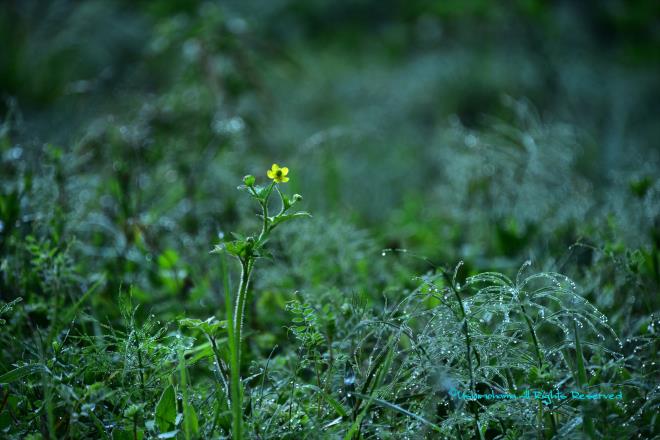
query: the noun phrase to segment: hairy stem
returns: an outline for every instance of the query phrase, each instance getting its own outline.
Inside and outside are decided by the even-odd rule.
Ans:
[[[242,392],[240,375],[241,363],[241,346],[243,319],[250,276],[253,263],[251,259],[245,261],[241,260],[241,276],[237,296],[236,304],[233,318],[231,323],[229,323],[232,328],[232,343],[230,349],[231,353],[231,376],[232,388],[231,392],[232,420],[233,421],[232,434],[232,439],[242,439],[243,418],[242,401]]]
[[[236,350],[238,355],[239,365],[241,358],[241,347],[242,335],[243,321],[248,288],[253,262],[251,259],[241,262],[241,277],[239,286],[234,314],[233,325],[234,323],[234,338],[236,342]]]
[[[261,242],[267,235],[269,231],[268,216],[268,203],[270,195],[274,186],[274,182],[271,183],[267,191],[267,195],[261,203],[263,220],[262,229],[257,242]],[[278,190],[279,192],[279,187]]]

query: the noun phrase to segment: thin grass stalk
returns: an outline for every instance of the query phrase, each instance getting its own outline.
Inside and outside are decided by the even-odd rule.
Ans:
[[[587,386],[587,376],[582,347],[577,327],[575,319],[573,323],[576,355],[576,364],[577,372],[576,376],[578,380],[578,386],[582,388]],[[589,438],[593,439],[597,438],[593,422],[583,411],[583,426],[585,433]]]
[[[520,309],[524,317],[529,330],[532,341],[535,348],[535,352],[537,359],[539,371],[541,373],[543,369],[543,358],[541,350],[539,341],[531,319],[527,313],[525,308],[523,304],[520,304]],[[552,434],[555,435],[557,431],[557,426],[553,414],[549,414],[552,430]],[[545,417],[542,402],[539,401],[539,419],[541,424]]]
[[[461,313],[463,320],[463,331],[465,335],[468,367],[470,382],[470,389],[473,394],[475,393],[475,383],[473,370],[471,337],[469,332],[467,315],[465,309],[462,299],[458,290],[455,286],[453,280],[449,277],[447,273],[443,271],[443,274],[447,282],[455,296],[460,307]],[[474,416],[475,428],[479,436],[480,440],[485,440],[482,431],[481,433],[478,411],[474,407],[472,411]]]

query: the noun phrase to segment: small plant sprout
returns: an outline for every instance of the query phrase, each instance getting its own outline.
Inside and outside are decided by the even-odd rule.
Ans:
[[[230,358],[230,368],[231,384],[230,397],[232,413],[232,438],[237,439],[243,438],[243,412],[242,403],[243,391],[240,377],[241,359],[241,347],[243,320],[250,279],[257,258],[272,257],[266,247],[271,232],[278,226],[287,221],[297,218],[310,217],[309,213],[301,211],[291,213],[291,208],[297,203],[302,200],[302,196],[295,194],[290,198],[280,190],[279,184],[289,182],[288,168],[273,164],[266,174],[272,181],[266,186],[256,185],[256,178],[251,175],[246,175],[243,179],[243,184],[237,188],[246,192],[261,206],[262,229],[257,235],[244,236],[236,233],[232,233],[234,240],[224,242],[216,246],[212,253],[225,252],[236,258],[240,264],[241,274],[239,283],[234,302],[234,310],[233,317],[230,311],[232,302],[228,290],[226,268],[223,262],[223,272],[225,283],[225,295],[227,311],[227,322]],[[281,208],[276,215],[269,215],[269,204],[270,198],[274,191],[280,196]]]

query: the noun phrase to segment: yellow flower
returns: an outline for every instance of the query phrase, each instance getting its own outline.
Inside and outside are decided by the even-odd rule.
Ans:
[[[273,164],[270,170],[267,171],[267,176],[272,179],[276,182],[281,183],[285,183],[289,181],[289,177],[286,177],[288,173],[289,169],[285,167],[280,168],[278,164]]]

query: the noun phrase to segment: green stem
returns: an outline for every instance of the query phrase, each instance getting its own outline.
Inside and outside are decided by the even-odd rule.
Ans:
[[[577,327],[576,321],[573,322],[575,343],[576,356],[577,372],[578,386],[582,388],[586,387],[588,382],[582,347]],[[587,414],[583,414],[583,428],[588,437],[592,439],[597,438],[596,435],[595,428],[591,419]]]
[[[144,373],[144,369],[141,350],[140,349],[139,336],[136,331],[134,343],[137,354],[138,360],[138,370],[139,374],[140,386],[142,397],[143,402],[147,401],[146,397],[146,393]]]
[[[232,384],[231,399],[233,419],[232,438],[239,440],[243,438],[242,432],[243,428],[243,410],[242,406],[243,394],[240,375],[241,365],[241,348],[243,319],[250,276],[253,264],[253,260],[249,259],[246,261],[241,261],[241,277],[238,291],[236,304],[233,318],[229,324],[232,329],[232,333],[230,336],[233,342],[230,347],[231,355],[231,380]]]
[[[532,322],[526,311],[525,307],[520,303],[520,308],[525,319],[530,333],[535,350],[536,355],[538,363],[539,369],[543,369],[543,360],[537,336]]]
[[[225,391],[225,396],[229,397],[229,387],[226,381],[225,377],[225,372],[222,367],[222,363],[219,350],[216,342],[215,337],[211,336],[212,335],[207,335],[208,338],[211,344],[214,355],[216,366],[217,373],[220,378],[223,388],[224,393]]]
[[[230,401],[232,413],[232,435],[234,439],[242,439],[242,410],[241,395],[240,366],[236,343],[234,336],[234,323],[232,311],[232,302],[229,284],[229,277],[224,257],[221,257],[221,265],[223,277],[223,285],[225,297],[225,303],[227,322],[229,352],[230,358],[230,378],[231,384],[230,397]]]
[[[263,219],[262,230],[257,241],[260,242],[265,238],[269,230],[268,225],[268,202],[274,186],[274,182],[271,182],[263,201],[261,203]]]
[[[443,273],[451,289],[454,293],[460,308],[463,319],[463,331],[465,336],[466,342],[467,358],[470,381],[470,388],[472,393],[475,393],[475,383],[473,371],[471,338],[469,332],[467,315],[465,309],[461,296],[451,280],[446,273]],[[475,430],[476,430],[480,440],[485,440],[482,431],[481,433],[479,418],[477,409],[473,409],[473,412],[475,424]]]
[[[246,261],[241,263],[241,275],[233,321],[234,327],[234,336],[236,343],[236,348],[238,356],[239,364],[241,359],[241,346],[242,336],[243,320],[250,276],[253,265],[253,260],[249,259]]]
[[[543,358],[541,350],[539,341],[531,319],[527,313],[525,308],[523,304],[519,304],[519,305],[528,327],[535,350],[536,355],[539,369],[539,374],[543,373]],[[556,422],[555,421],[554,416],[551,412],[549,416],[553,432],[553,435],[556,434],[557,430]],[[542,422],[544,418],[544,413],[543,409],[542,402],[539,401],[539,421]]]

